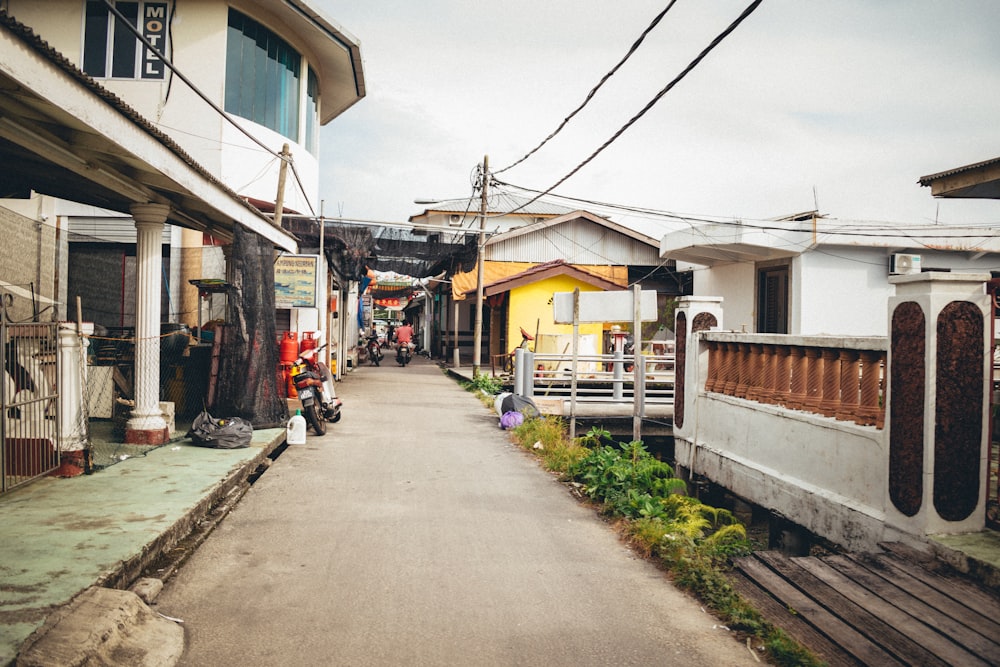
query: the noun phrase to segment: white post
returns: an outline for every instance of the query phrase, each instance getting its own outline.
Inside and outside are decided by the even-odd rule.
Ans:
[[[58,328],[59,374],[58,385],[61,396],[59,402],[59,449],[64,455],[69,452],[79,452],[85,448],[87,441],[86,413],[83,408],[87,397],[87,376],[86,359],[89,342],[86,337],[77,333],[76,328],[69,323],[63,323]],[[82,333],[89,335],[93,334],[93,323],[85,323]]]
[[[453,360],[453,367],[456,369],[460,368],[461,364],[460,359],[459,336],[459,327],[460,305],[460,301],[454,301],[454,337]]]
[[[134,409],[126,426],[126,442],[130,444],[162,444],[169,438],[168,427],[159,407],[160,309],[162,258],[162,233],[170,207],[160,204],[135,204],[131,209],[137,230],[136,301]]]

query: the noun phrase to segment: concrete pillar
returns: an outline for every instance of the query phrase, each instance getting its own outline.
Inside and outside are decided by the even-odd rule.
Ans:
[[[83,472],[83,451],[88,443],[87,416],[84,407],[87,397],[87,364],[86,359],[89,340],[85,337],[94,333],[93,323],[84,323],[79,336],[74,323],[64,322],[60,324],[58,331],[59,376],[58,385],[61,396],[58,402],[59,436],[58,447],[64,461],[68,461],[76,470],[69,474],[78,474]]]
[[[676,348],[675,373],[674,433],[683,437],[694,435],[696,423],[695,405],[708,371],[708,352],[700,350],[696,336],[698,332],[721,328],[723,319],[722,297],[700,297],[688,296],[679,298],[675,316]],[[684,460],[678,455],[678,461]]]
[[[887,367],[886,427],[889,433],[889,453],[887,469],[887,523],[903,531],[920,536],[981,531],[985,525],[985,493],[990,435],[988,431],[992,372],[991,301],[984,288],[989,274],[962,274],[933,272],[889,278],[896,286],[896,295],[889,300],[890,346]]]
[[[135,204],[131,209],[137,230],[136,267],[136,306],[134,407],[126,426],[125,441],[130,444],[162,444],[169,439],[168,426],[162,415],[159,403],[159,374],[162,271],[162,232],[170,207],[160,204]]]
[[[195,230],[182,229],[181,234],[180,263],[180,283],[178,287],[180,294],[180,315],[179,320],[186,323],[193,331],[198,324],[198,310],[200,306],[200,297],[198,288],[189,282],[211,276],[204,276],[202,267],[203,247],[203,233]]]

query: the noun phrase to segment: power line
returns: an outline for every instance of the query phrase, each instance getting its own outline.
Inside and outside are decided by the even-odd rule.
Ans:
[[[942,224],[934,225],[904,224],[885,221],[860,221],[843,221],[838,227],[819,231],[818,235],[877,236],[884,231],[884,236],[919,236],[923,238],[993,238],[997,235],[991,232],[998,224],[991,222],[974,225],[969,224],[953,225]],[[709,224],[767,231],[798,231],[786,225],[776,224],[775,220],[762,220],[742,218],[724,218],[720,216],[694,215],[567,196],[525,187],[497,180],[496,185],[555,198],[589,205],[621,212],[685,223],[691,226],[698,224]],[[978,229],[981,225],[986,233],[961,234],[947,233],[949,229],[966,230]],[[817,219],[832,223],[837,219],[818,216]],[[941,233],[928,234],[930,229]]]
[[[596,150],[567,174],[539,195],[506,214],[510,214],[524,208],[550,192],[570,178],[588,164],[615,141],[636,122],[641,118],[668,92],[682,80],[713,50],[747,18],[756,10],[763,0],[754,0],[750,5],[693,60],[689,63],[687,67],[651,99],[643,108]]]
[[[678,0],[671,0],[667,7],[660,12],[640,35],[625,55],[608,73],[604,75],[598,83],[588,94],[582,103],[567,116],[556,129],[534,148],[512,164],[502,169],[495,171],[494,174],[502,173],[520,164],[540,149],[560,132],[576,114],[580,112],[592,99],[600,88],[611,78],[638,49],[646,37],[658,24]]]
[[[111,0],[104,0],[105,6],[136,38],[174,74],[184,82],[190,89],[226,121],[269,154],[288,163],[291,168],[296,181],[310,211],[315,215],[315,211],[303,186],[298,173],[292,160],[275,151],[249,132],[238,123],[224,110],[207,95],[202,91],[186,76],[158,49],[116,8]]]

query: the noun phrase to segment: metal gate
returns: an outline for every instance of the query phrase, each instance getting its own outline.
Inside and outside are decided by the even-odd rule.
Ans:
[[[0,434],[3,445],[0,458],[0,493],[11,490],[59,467],[60,459],[58,444],[58,395],[57,386],[58,370],[57,323],[8,324],[0,323],[0,357],[3,363],[3,381],[0,385],[0,405],[2,412],[0,423]]]

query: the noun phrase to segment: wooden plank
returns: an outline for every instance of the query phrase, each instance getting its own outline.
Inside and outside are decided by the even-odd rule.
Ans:
[[[895,566],[887,560],[869,555],[851,555],[852,560],[864,565],[906,591],[980,635],[988,642],[981,654],[986,657],[1000,654],[1000,624],[972,610],[949,595],[929,586],[910,572],[920,569],[914,566],[905,569]]]
[[[915,592],[902,588],[883,577],[877,572],[846,556],[837,555],[824,558],[826,562],[852,580],[868,588],[883,598],[914,617],[923,620],[928,627],[932,628],[969,653],[970,663],[973,655],[990,660],[992,656],[999,655],[992,649],[993,643],[955,619],[937,609],[931,604],[916,596]],[[980,660],[979,664],[989,664]]]
[[[792,613],[767,592],[737,569],[729,573],[728,578],[736,592],[771,624],[783,630],[790,637],[809,650],[829,667],[864,667],[862,663],[817,631],[797,615]]]
[[[909,547],[896,543],[882,545],[887,551],[882,556],[903,568],[908,563],[915,563],[921,567],[907,569],[912,575],[988,619],[1000,619],[1000,596],[990,590],[978,585],[946,563],[929,555],[925,556]],[[999,630],[995,636],[1000,636]]]
[[[832,641],[848,652],[863,664],[884,666],[904,664],[870,641],[862,634],[806,595],[755,557],[738,560],[738,568],[759,585],[767,590],[784,606],[791,609]]]
[[[847,577],[821,560],[812,558],[795,558],[795,563],[812,573],[833,588],[883,621],[883,625],[892,626],[894,634],[902,635],[908,644],[919,646],[919,652],[901,648],[899,654],[912,664],[929,665],[952,665],[959,664],[968,658],[968,653],[960,649],[916,618],[902,611],[870,590]]]
[[[948,667],[955,663],[941,659],[902,632],[896,629],[890,620],[901,621],[905,615],[897,613],[897,618],[883,618],[875,614],[866,603],[871,603],[871,595],[850,595],[839,587],[828,583],[821,575],[823,570],[831,569],[816,558],[788,558],[776,552],[758,553],[759,558],[805,593],[820,603],[832,613],[876,644],[900,659],[903,663],[940,667]]]

